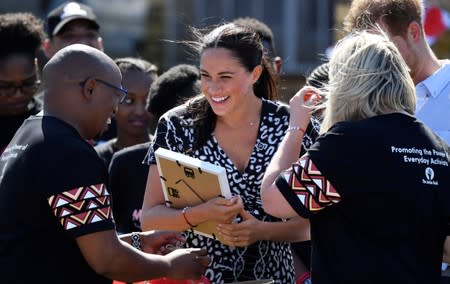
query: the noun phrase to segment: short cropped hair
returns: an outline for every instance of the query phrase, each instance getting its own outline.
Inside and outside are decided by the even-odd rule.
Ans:
[[[43,24],[43,22],[30,13],[8,13],[0,15],[0,60],[12,54],[24,54],[34,58],[41,46],[45,38],[45,34]]]
[[[159,76],[151,85],[149,95],[150,98],[147,110],[154,115],[157,120],[159,117],[167,111],[176,106],[199,94],[200,94],[200,74],[198,69],[196,66],[187,64],[180,64],[171,68]]]
[[[376,34],[365,31],[355,33],[339,42],[330,61],[329,70],[329,80],[327,99],[324,118],[321,129],[322,133],[327,131],[333,124],[342,121],[356,121],[391,112],[398,112],[405,111],[410,114],[414,114],[416,101],[414,84],[409,74],[409,69],[395,45],[391,42],[381,30]]]
[[[355,30],[363,30],[370,29],[381,20],[387,27],[389,34],[396,35],[405,36],[410,23],[414,21],[418,23],[422,26],[422,19],[424,11],[422,0],[353,0],[344,21],[344,28],[347,32],[351,32]]]

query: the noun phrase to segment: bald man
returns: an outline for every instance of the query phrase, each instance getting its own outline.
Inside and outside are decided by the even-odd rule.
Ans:
[[[107,188],[107,170],[91,145],[86,142],[102,130],[119,102],[126,96],[126,92],[121,86],[121,74],[115,63],[101,51],[85,45],[75,44],[62,49],[54,55],[44,68],[43,74],[47,83],[45,93],[43,114],[28,118],[18,131],[2,155],[0,161],[0,217],[0,261],[0,272],[2,283],[22,283],[28,278],[40,283],[110,283],[112,279],[130,282],[169,276],[173,278],[199,278],[210,261],[203,250],[179,249],[165,255],[149,254],[167,252],[163,248],[183,240],[181,234],[166,231],[135,233],[119,237],[116,235],[110,207],[110,198]]]

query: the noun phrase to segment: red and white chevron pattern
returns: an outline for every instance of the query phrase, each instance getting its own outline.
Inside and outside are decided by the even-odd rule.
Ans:
[[[110,196],[104,184],[98,184],[85,187],[80,187],[48,197],[48,202],[57,218],[59,218],[61,225],[67,230],[69,230],[84,225],[110,219],[111,217]]]
[[[323,209],[326,207],[339,202],[341,197],[334,187],[316,167],[310,157],[306,154],[300,158],[300,160],[292,166],[292,171],[289,171],[290,175],[287,179],[292,189],[302,203],[309,211],[313,213]]]

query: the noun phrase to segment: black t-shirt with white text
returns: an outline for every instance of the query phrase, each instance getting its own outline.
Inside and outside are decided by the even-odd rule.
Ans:
[[[446,236],[450,234],[449,226],[450,216],[450,187],[449,146],[422,123],[410,116],[396,113],[353,122],[339,122],[319,138],[303,157],[288,170],[281,173],[277,180],[277,186],[288,202],[299,215],[310,219],[312,245],[312,280],[314,284],[333,283],[439,283],[443,244]]]
[[[77,237],[96,232],[114,229],[114,224],[111,215],[109,194],[106,188],[107,174],[105,166],[92,147],[84,141],[73,127],[56,118],[48,116],[32,116],[25,121],[1,156],[0,165],[0,239],[0,278],[3,283],[25,283],[31,280],[37,283],[111,283],[112,281],[95,273],[84,259],[76,242]]]

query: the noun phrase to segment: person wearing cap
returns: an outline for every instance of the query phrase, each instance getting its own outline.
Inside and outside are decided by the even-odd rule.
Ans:
[[[47,39],[45,39],[43,46],[45,56],[49,59],[59,50],[66,46],[77,43],[87,45],[103,51],[104,49],[103,40],[99,33],[100,25],[96,16],[91,7],[84,4],[72,1],[73,2],[65,2],[48,13],[46,20]],[[110,123],[106,130],[99,136],[90,141],[95,144],[109,140],[117,136],[116,126],[116,122],[113,117]],[[42,101],[43,93],[41,92],[36,95],[37,99]]]
[[[76,2],[65,2],[48,13],[46,21],[47,34],[48,38],[44,42],[44,51],[47,58],[49,59],[59,50],[68,45],[76,43],[85,44],[103,51],[103,41],[99,33],[100,26],[94,13],[90,6]]]

